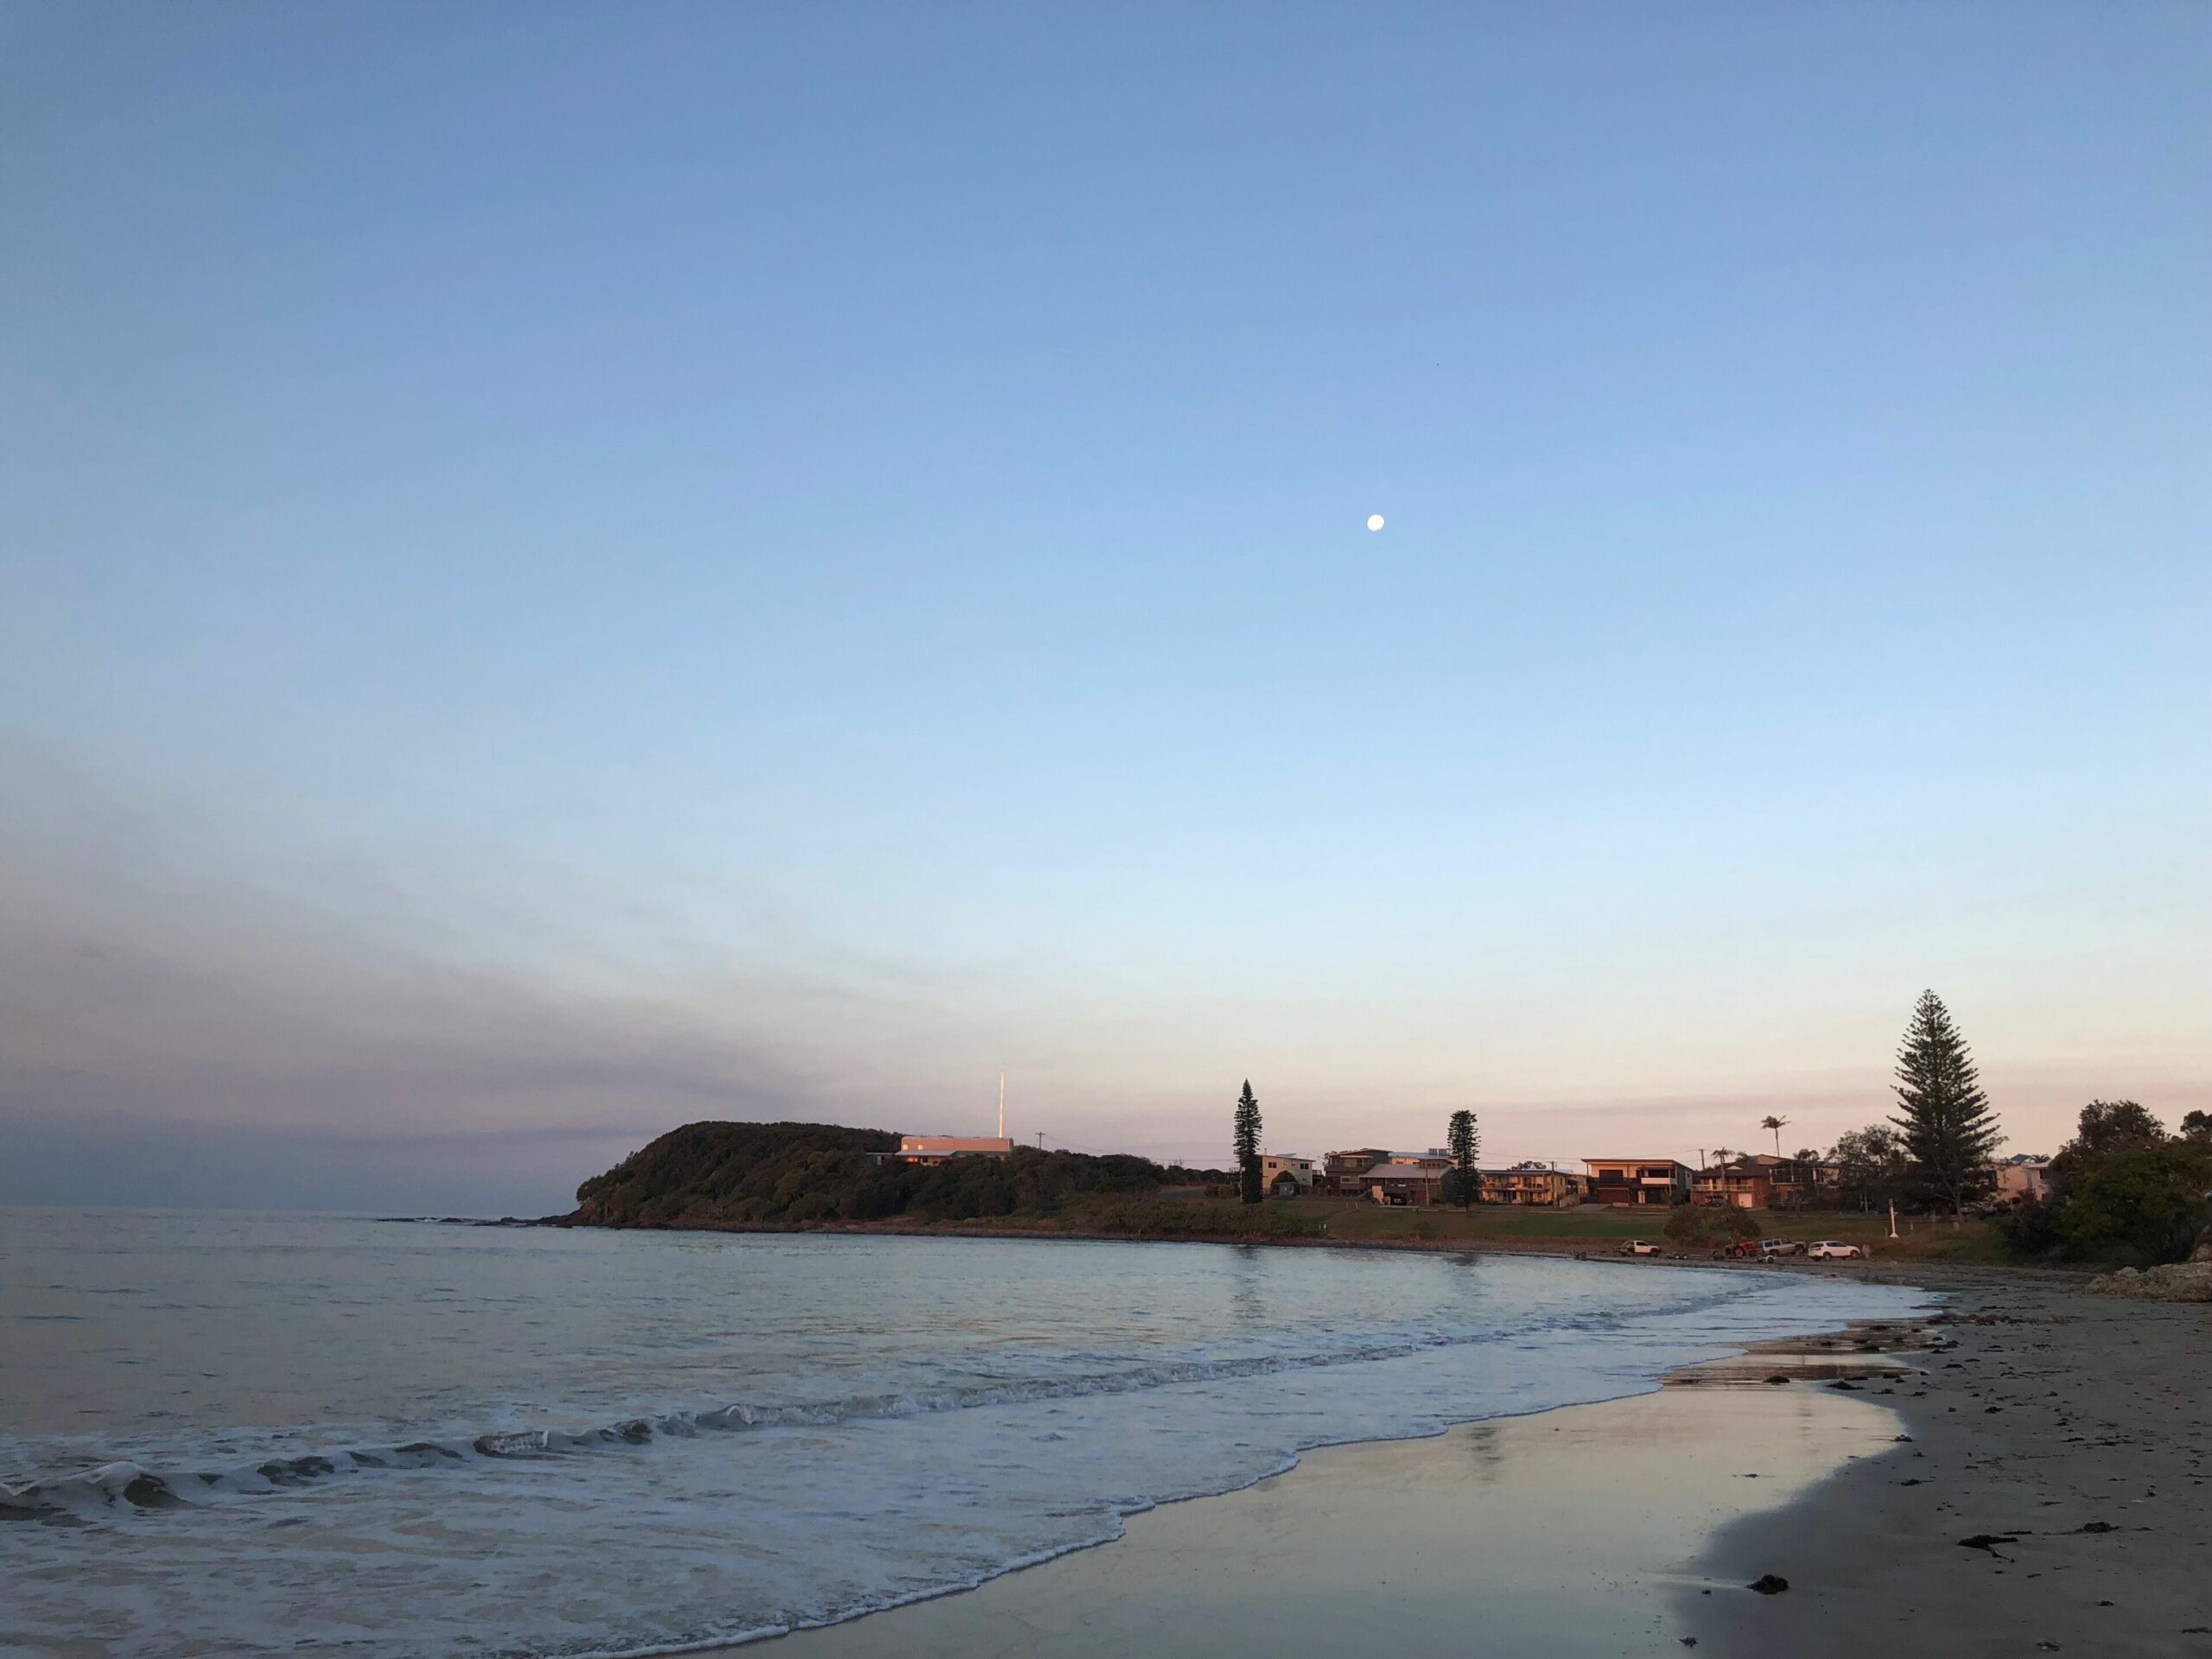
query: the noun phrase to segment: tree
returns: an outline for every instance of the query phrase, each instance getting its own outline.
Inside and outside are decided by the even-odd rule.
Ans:
[[[1258,1103],[1248,1078],[1234,1110],[1234,1152],[1240,1170],[1242,1201],[1249,1205],[1259,1203],[1262,1198],[1261,1154],[1262,1121]]]
[[[2145,1266],[2183,1260],[2212,1214],[2204,1195],[2212,1179],[2212,1153],[2177,1140],[2157,1147],[2131,1147],[2114,1152],[2083,1175],[2059,1210],[2055,1230],[2070,1254],[2078,1257],[2132,1260]]]
[[[1774,1135],[1777,1159],[1781,1157],[1779,1134],[1780,1129],[1788,1125],[1789,1120],[1770,1114],[1761,1121],[1760,1127]]]
[[[2199,1146],[2212,1147],[2212,1116],[2202,1109],[2192,1109],[2180,1120],[2179,1139]]]
[[[2143,1106],[2131,1100],[2107,1101],[2099,1098],[2084,1106],[2078,1116],[2076,1136],[2064,1145],[2052,1160],[2048,1177],[2053,1188],[2063,1194],[2070,1192],[2115,1155],[2122,1152],[2151,1150],[2165,1146],[2168,1138],[2163,1123]]]
[[[1887,1123],[1877,1123],[1843,1134],[1828,1154],[1828,1160],[1838,1166],[1844,1201],[1865,1210],[1882,1207],[1895,1200],[1904,1190],[1908,1162],[1903,1138]]]
[[[1991,1164],[2002,1138],[1967,1046],[1941,1000],[1931,988],[1920,997],[1898,1055],[1896,1090],[1902,1114],[1891,1121],[1903,1136],[1915,1190],[1925,1202],[1948,1205],[1957,1217],[1969,1201],[1986,1196],[1994,1185]]]
[[[1474,1164],[1479,1154],[1480,1138],[1475,1114],[1465,1108],[1454,1111],[1448,1121],[1446,1145],[1453,1163],[1447,1198],[1467,1209],[1480,1198],[1481,1177]]]

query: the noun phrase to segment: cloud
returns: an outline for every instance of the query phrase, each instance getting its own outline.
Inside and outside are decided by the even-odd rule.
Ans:
[[[856,1092],[881,1115],[900,1099],[850,1059],[862,1033],[928,1023],[913,995],[857,963],[843,984],[818,960],[735,960],[676,984],[640,971],[632,991],[616,970],[578,976],[573,954],[529,969],[533,933],[553,925],[511,894],[441,893],[431,876],[410,885],[370,861],[296,856],[243,844],[188,809],[164,813],[106,797],[64,769],[7,755],[9,810],[0,820],[0,1123],[10,1137],[3,1195],[16,1201],[188,1202],[389,1205],[408,1191],[556,1204],[578,1179],[673,1123],[702,1117],[851,1117]],[[475,960],[454,949],[455,929],[414,925],[440,905],[474,908]]]

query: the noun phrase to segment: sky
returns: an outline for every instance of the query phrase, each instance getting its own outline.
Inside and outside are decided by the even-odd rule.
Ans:
[[[1450,1111],[1474,1108],[1492,1162],[1753,1147],[1817,1146],[1885,1114],[1896,1044],[1924,986],[1959,1020],[2014,1150],[2050,1151],[2088,1098],[2131,1096],[2172,1122],[2212,1084],[2212,12],[2198,5],[486,5],[104,7],[14,3],[0,30],[0,1200],[537,1214],[664,1128],[715,1116],[988,1133],[1005,1067],[1010,1131],[1052,1144],[1226,1162],[1231,1103],[1249,1077],[1274,1150],[1439,1144]]]

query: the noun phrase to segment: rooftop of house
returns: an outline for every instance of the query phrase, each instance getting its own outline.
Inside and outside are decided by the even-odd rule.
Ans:
[[[972,1137],[917,1135],[902,1135],[899,1151],[909,1153],[1011,1153],[1015,1143],[1010,1137]]]
[[[1551,1166],[1525,1162],[1504,1168],[1484,1168],[1482,1172],[1485,1177],[1503,1177],[1515,1175],[1541,1175],[1565,1177],[1575,1179],[1584,1179],[1583,1172],[1568,1170]]]

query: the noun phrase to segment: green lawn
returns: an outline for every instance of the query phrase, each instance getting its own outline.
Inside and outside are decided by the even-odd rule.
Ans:
[[[1666,1210],[1640,1211],[1589,1205],[1573,1210],[1546,1210],[1503,1205],[1479,1205],[1466,1212],[1448,1206],[1386,1208],[1369,1201],[1311,1198],[1271,1202],[1268,1207],[1289,1216],[1325,1224],[1329,1237],[1352,1240],[1518,1241],[1600,1247],[1643,1236],[1675,1249],[1664,1236]],[[1901,1240],[1888,1240],[1886,1215],[1853,1212],[1759,1212],[1762,1234],[1804,1240],[1836,1239],[1858,1243],[1883,1256],[1996,1260],[1987,1224],[1971,1220],[1958,1224],[1921,1218],[1900,1218]],[[1683,1253],[1707,1254],[1692,1246]]]

